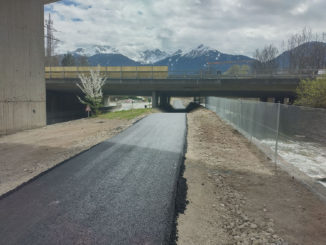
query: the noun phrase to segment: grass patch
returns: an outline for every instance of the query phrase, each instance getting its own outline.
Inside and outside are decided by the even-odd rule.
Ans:
[[[99,118],[108,119],[126,119],[128,120],[133,119],[139,116],[144,114],[148,114],[153,112],[153,110],[149,108],[145,109],[138,109],[128,110],[122,111],[110,112],[103,114],[99,115]]]

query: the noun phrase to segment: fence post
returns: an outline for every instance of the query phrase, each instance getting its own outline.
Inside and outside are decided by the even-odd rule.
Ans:
[[[250,114],[247,120],[249,119],[250,127],[250,143],[252,143],[253,133],[253,124],[255,121],[254,115],[253,104],[250,104]]]
[[[275,171],[277,167],[277,162],[278,146],[279,132],[280,116],[280,106],[281,106],[280,102],[278,102],[277,111],[276,128],[276,134],[275,151],[274,155],[275,167]]]
[[[239,129],[241,130],[240,133],[242,130],[242,101],[240,98],[240,116]]]

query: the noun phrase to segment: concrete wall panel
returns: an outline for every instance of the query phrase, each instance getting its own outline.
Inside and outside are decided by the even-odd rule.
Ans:
[[[0,102],[0,123],[1,125],[0,134],[9,134],[24,129],[28,129],[40,127],[44,126],[42,113],[37,113],[40,111],[45,111],[45,103],[31,102],[10,102],[6,103]],[[33,113],[25,113],[30,111]]]
[[[44,16],[43,1],[33,0],[13,0],[9,1],[0,1],[0,94],[0,133],[10,133],[15,131],[37,127],[45,125],[46,121],[45,100],[44,58],[44,45],[43,36]]]

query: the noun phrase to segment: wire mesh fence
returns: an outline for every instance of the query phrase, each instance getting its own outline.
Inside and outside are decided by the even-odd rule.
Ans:
[[[326,110],[273,103],[269,103],[250,100],[233,99],[213,97],[206,97],[206,108],[215,112],[222,119],[231,125],[257,146],[277,164],[280,160],[288,162],[311,177],[320,181],[326,186],[322,179],[326,177]]]

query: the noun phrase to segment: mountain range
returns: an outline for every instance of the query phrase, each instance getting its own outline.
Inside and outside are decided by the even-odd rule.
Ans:
[[[76,58],[80,56],[86,56],[90,66],[141,66],[145,65],[164,66],[168,66],[170,72],[181,72],[183,71],[188,72],[190,71],[197,72],[203,69],[209,69],[207,62],[219,62],[219,64],[213,64],[214,69],[218,69],[223,72],[230,68],[232,65],[239,64],[243,64],[243,61],[249,61],[254,60],[248,56],[238,55],[234,55],[222,53],[215,49],[210,48],[202,44],[188,51],[180,50],[173,53],[169,53],[157,49],[141,51],[136,58],[130,58],[124,55],[114,48],[109,46],[100,46],[96,45],[86,48],[79,48],[70,53]]]
[[[72,52],[69,52],[76,58],[82,56],[86,56],[90,66],[141,66],[145,65],[164,66],[169,66],[169,72],[192,72],[197,73],[201,70],[219,71],[224,72],[234,65],[250,65],[254,59],[250,57],[242,55],[236,55],[226,54],[202,44],[188,51],[182,50],[177,50],[176,52],[170,53],[157,49],[141,51],[133,58],[128,57],[123,54],[117,49],[110,46],[102,46],[96,45],[85,48],[79,48]],[[290,55],[289,51],[285,51],[275,58],[276,63],[280,69],[284,68],[288,68]],[[325,47],[326,51],[326,43],[309,42],[311,43],[305,43],[292,50],[300,49],[307,53],[311,56],[313,50],[317,45]],[[63,55],[59,55],[60,61]]]

